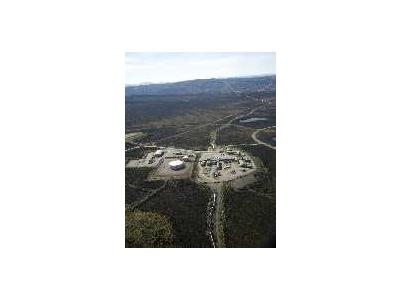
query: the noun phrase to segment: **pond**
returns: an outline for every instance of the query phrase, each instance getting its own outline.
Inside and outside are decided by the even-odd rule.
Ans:
[[[238,121],[241,123],[248,123],[260,121],[264,121],[268,120],[267,118],[263,117],[254,117],[247,119]]]

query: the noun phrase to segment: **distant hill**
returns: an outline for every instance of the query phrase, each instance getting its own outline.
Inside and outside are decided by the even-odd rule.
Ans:
[[[235,78],[217,79],[201,79],[185,81],[173,83],[153,84],[134,86],[125,86],[125,96],[127,97],[137,95],[185,95],[208,94],[231,94],[235,92],[245,92],[268,91],[275,91],[276,85],[276,75],[270,75],[266,76],[242,77]]]

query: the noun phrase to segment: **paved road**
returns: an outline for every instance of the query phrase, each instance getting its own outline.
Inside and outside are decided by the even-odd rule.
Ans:
[[[252,139],[259,144],[265,145],[266,146],[272,149],[276,150],[276,147],[268,144],[262,141],[257,138],[257,133],[262,130],[267,128],[262,128],[264,129],[258,129],[254,131],[252,135]]]

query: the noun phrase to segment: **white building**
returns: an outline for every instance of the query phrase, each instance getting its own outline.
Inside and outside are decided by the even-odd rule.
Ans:
[[[176,160],[169,162],[169,167],[173,170],[179,170],[183,168],[184,168],[185,165],[183,161],[179,160]]]

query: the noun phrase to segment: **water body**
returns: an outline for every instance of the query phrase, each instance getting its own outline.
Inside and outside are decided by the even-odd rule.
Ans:
[[[265,121],[269,119],[262,117],[254,117],[247,119],[238,121],[241,123],[248,123],[260,121]]]

